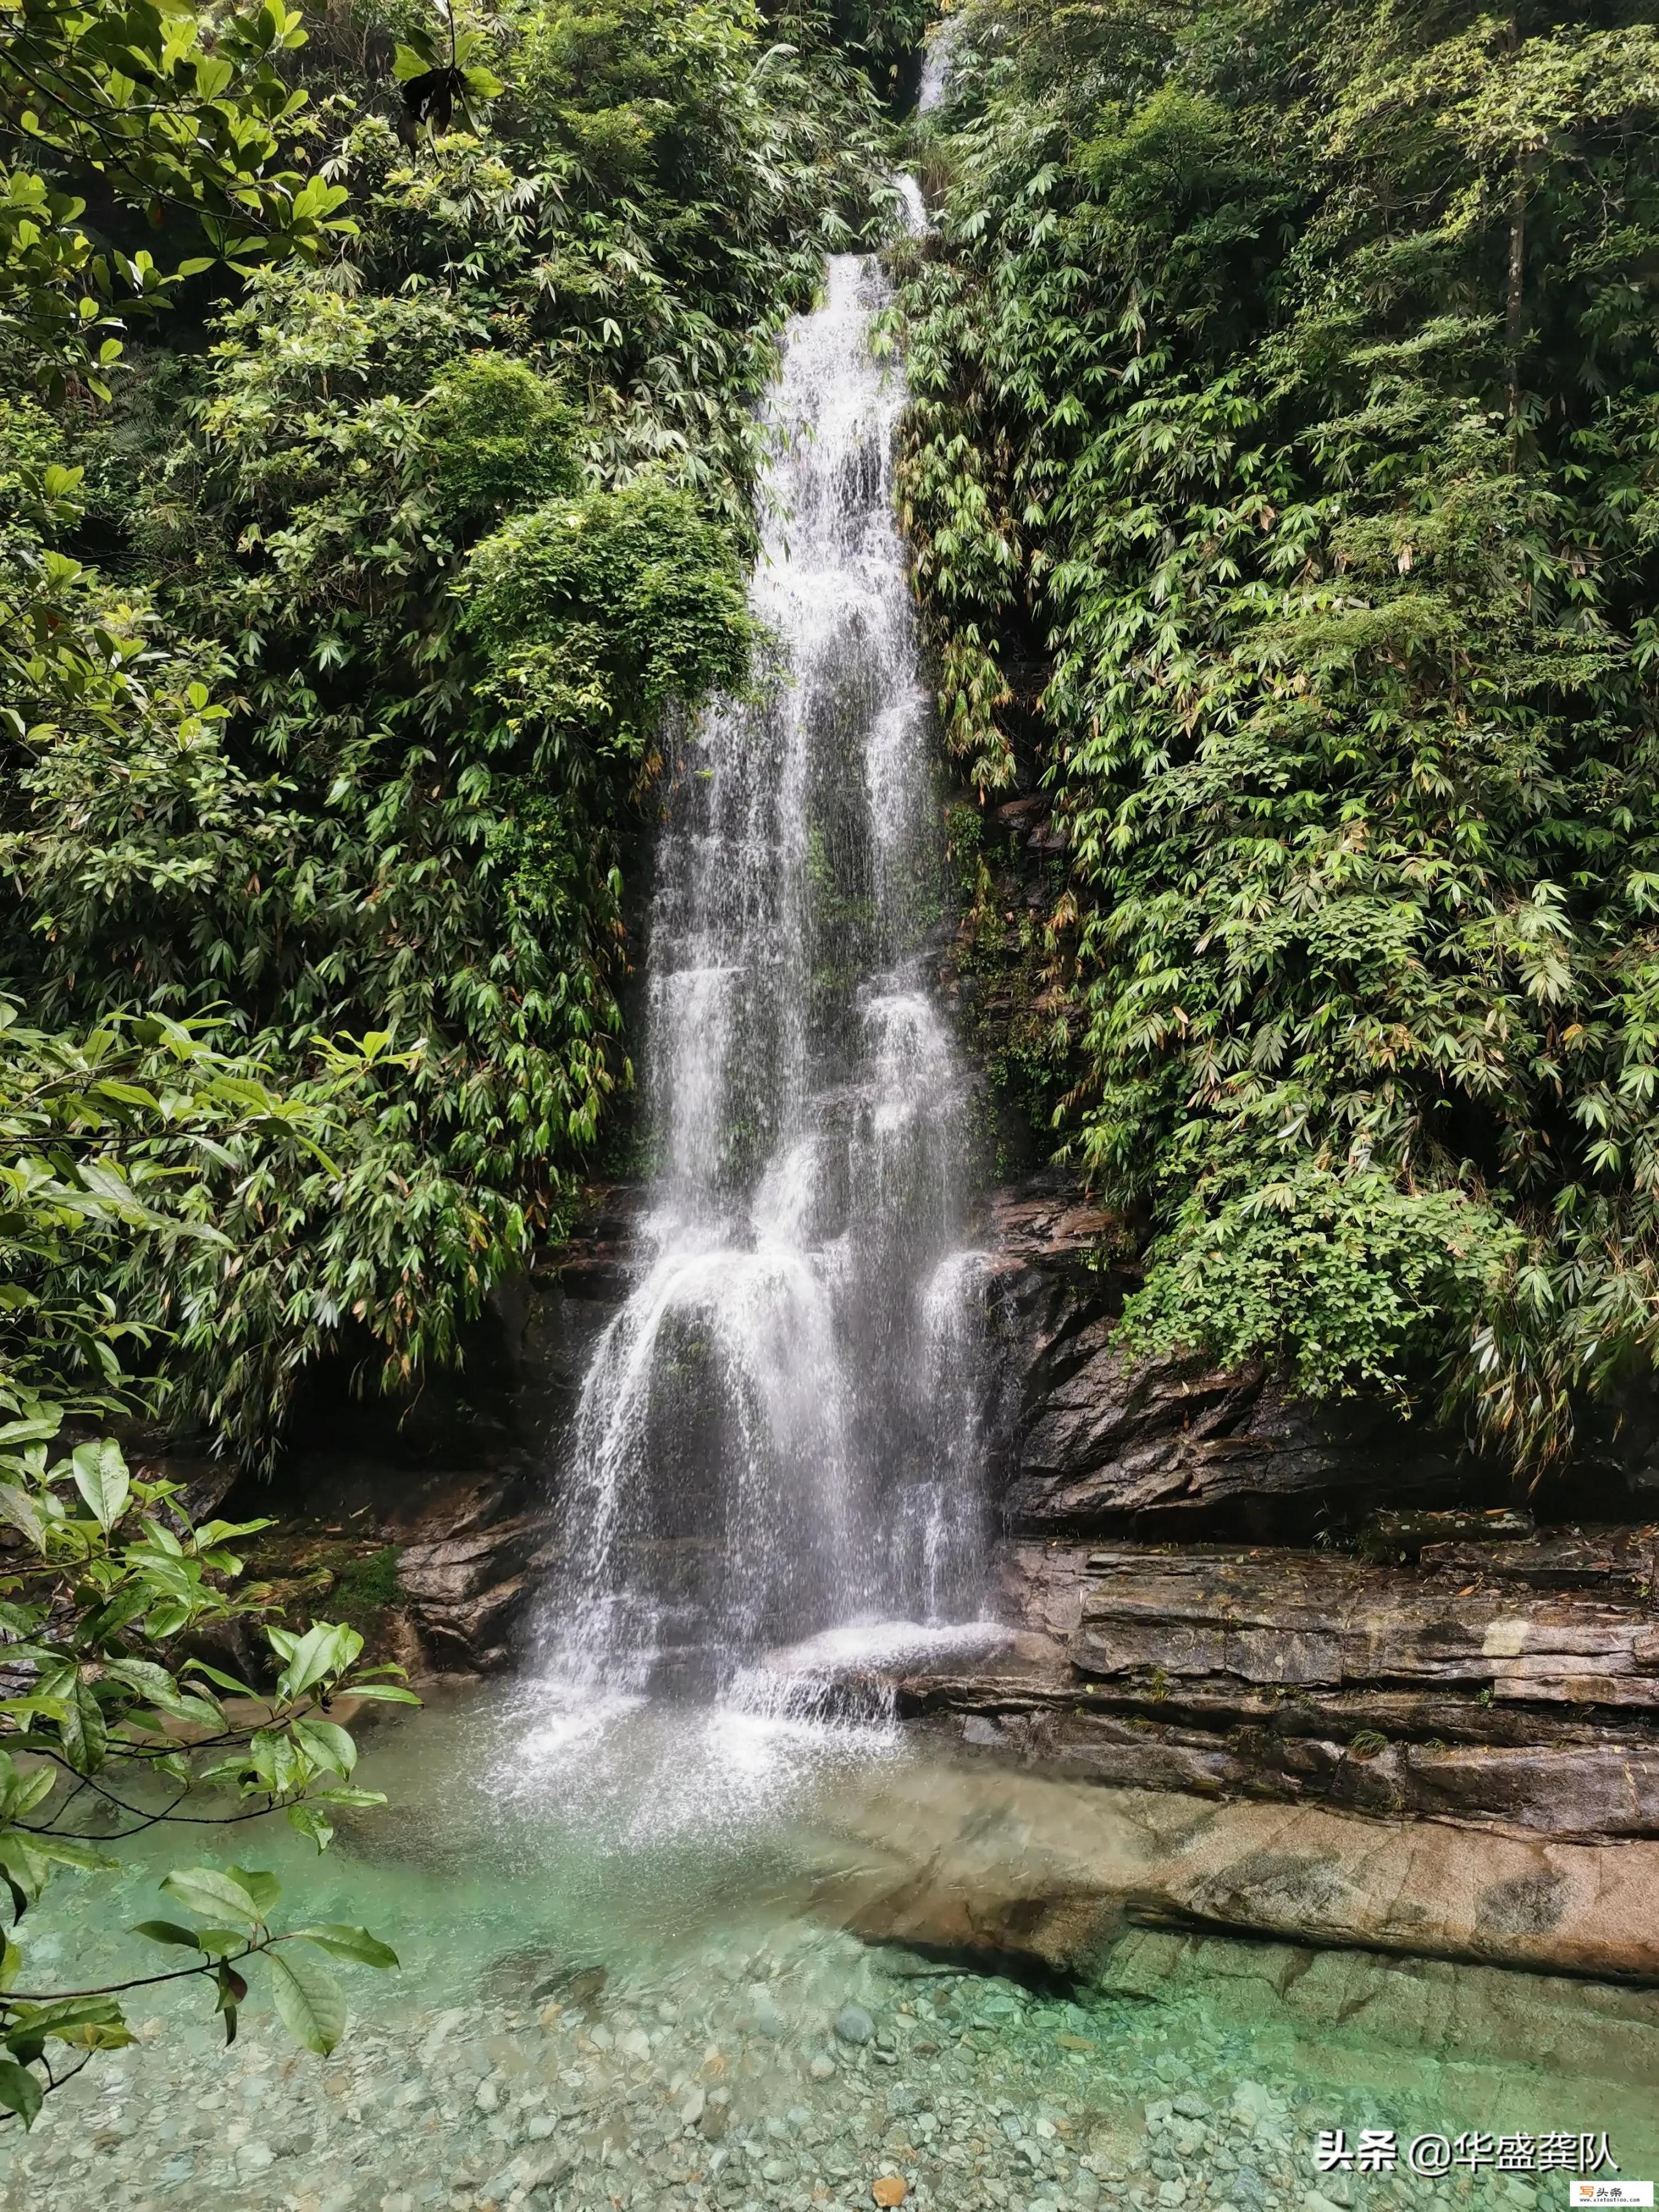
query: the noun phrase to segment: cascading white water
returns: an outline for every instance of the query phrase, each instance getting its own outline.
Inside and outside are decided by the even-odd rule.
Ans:
[[[903,1638],[976,1612],[981,1556],[976,1392],[976,1255],[963,1252],[969,1131],[964,1074],[928,984],[927,938],[940,917],[928,698],[921,680],[890,475],[902,375],[872,353],[871,322],[889,295],[873,255],[830,259],[823,304],[790,329],[766,415],[772,446],[768,522],[751,602],[778,648],[764,702],[726,701],[671,742],[647,969],[647,1095],[659,1160],[646,1226],[649,1267],[600,1342],[586,1381],[562,1486],[562,1572],[546,1626],[553,1674],[567,1681],[625,1693],[665,1680],[718,1693],[754,1680],[758,1653],[813,1638]]]
[[[918,112],[926,115],[946,105],[952,91],[951,80],[955,60],[955,49],[963,27],[959,15],[945,15],[932,26],[924,52],[917,104]]]

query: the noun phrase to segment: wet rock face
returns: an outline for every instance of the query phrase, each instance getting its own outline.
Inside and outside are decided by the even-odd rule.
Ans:
[[[846,1807],[849,1872],[839,1876],[838,1899],[852,1925],[878,1939],[1019,1954],[1060,1968],[1087,1966],[1133,1926],[1222,1929],[1262,1937],[1648,1982],[1659,1981],[1659,1844],[1644,1841],[1613,1848],[1485,1832],[1447,1823],[1377,1823],[1311,1805],[1210,1803],[1176,1791],[1091,1788],[1045,1776],[1010,1777],[962,1767],[954,1790],[939,1786],[921,1797],[866,1791]]]
[[[273,1485],[246,1481],[230,1492],[225,1510],[343,1524],[369,1542],[397,1547],[400,1617],[409,1639],[395,1653],[418,1670],[476,1674],[510,1666],[526,1639],[535,1603],[553,1561],[552,1470],[595,1340],[627,1292],[637,1193],[622,1186],[593,1194],[588,1217],[564,1248],[517,1283],[500,1289],[472,1336],[459,1374],[431,1376],[408,1404],[357,1391],[349,1359],[318,1371],[297,1407],[284,1462]]]
[[[1196,1361],[1127,1362],[1116,1345],[1116,1319],[1134,1282],[1132,1235],[1061,1175],[1048,1171],[992,1194],[985,1231],[994,1348],[988,1419],[1003,1547],[1000,1617],[1034,1630],[1070,1635],[1093,1542],[1302,1544],[1329,1528],[1359,1529],[1379,1505],[1390,1509],[1389,1553],[1466,1583],[1491,1570],[1541,1590],[1597,1591],[1633,1600],[1655,1580],[1651,1547],[1631,1528],[1504,1535],[1507,1483],[1425,1425],[1402,1425],[1376,1405],[1320,1411],[1295,1405],[1262,1373],[1212,1371]],[[432,1378],[409,1407],[355,1395],[345,1367],[319,1378],[300,1413],[279,1486],[248,1486],[236,1506],[348,1522],[400,1549],[400,1579],[421,1659],[441,1671],[505,1668],[524,1647],[552,1562],[554,1471],[594,1342],[626,1295],[634,1264],[637,1189],[604,1190],[568,1246],[497,1297],[459,1376]],[[1598,1493],[1638,1518],[1651,1420],[1626,1407],[1619,1445],[1574,1474],[1572,1510],[1583,1513]],[[1150,1717],[1173,1787],[1200,1771],[1221,1788],[1260,1768],[1206,1728],[1194,1746],[1176,1740],[1167,1712]],[[1405,1788],[1392,1753],[1378,1756],[1363,1796],[1404,1790],[1402,1803],[1465,1802],[1449,1765]],[[651,1565],[668,1596],[697,1571],[701,1539],[686,1538]],[[1543,1781],[1491,1765],[1480,1784],[1506,1806],[1536,1796]],[[1326,1786],[1331,1762],[1316,1759],[1308,1786]],[[1612,1765],[1591,1795],[1619,1789]],[[1297,1601],[1319,1613],[1324,1589]],[[1259,1725],[1247,1711],[1227,1727]]]
[[[992,1319],[1002,1362],[995,1420],[1005,1526],[1019,1534],[1305,1535],[1330,1509],[1363,1515],[1375,1501],[1379,1468],[1386,1467],[1390,1504],[1433,1503],[1503,1488],[1496,1471],[1470,1464],[1452,1438],[1401,1421],[1379,1403],[1316,1410],[1293,1403],[1261,1369],[1216,1370],[1196,1359],[1130,1360],[1118,1346],[1117,1325],[1124,1298],[1139,1280],[1131,1266],[1101,1264],[1101,1253],[1127,1241],[1122,1225],[1082,1198],[1069,1180],[1048,1173],[994,1195],[990,1223]]]
[[[1129,1362],[1117,1346],[1117,1321],[1136,1276],[1100,1255],[1133,1241],[1058,1177],[1039,1176],[994,1201],[991,1299],[1002,1363],[994,1421],[1002,1528],[995,1611],[1018,1635],[1012,1651],[910,1677],[899,1709],[972,1760],[1112,1787],[1318,1803],[1393,1821],[1469,1823],[1523,1835],[1606,1841],[1659,1838],[1659,1548],[1646,1483],[1651,1411],[1626,1404],[1618,1436],[1591,1440],[1569,1484],[1575,1515],[1601,1508],[1608,1525],[1536,1527],[1503,1477],[1426,1425],[1403,1425],[1377,1404],[1319,1410],[1295,1405],[1261,1372],[1215,1372],[1194,1361]],[[1543,1908],[1531,1889],[1491,1905],[1492,1940]],[[1372,1556],[1310,1547],[1334,1534]]]
[[[1132,1227],[1091,1204],[1066,1175],[1049,1170],[992,1194],[988,1225],[991,1317],[1000,1361],[992,1423],[1004,1526],[1010,1534],[1305,1541],[1321,1527],[1358,1525],[1376,1507],[1498,1509],[1509,1502],[1513,1486],[1505,1470],[1470,1453],[1461,1438],[1426,1421],[1404,1422],[1380,1401],[1360,1399],[1318,1407],[1297,1402],[1261,1367],[1220,1370],[1191,1358],[1133,1361],[1119,1347],[1118,1322],[1125,1298],[1138,1285]],[[1567,1510],[1608,1520],[1650,1515],[1659,1490],[1659,1414],[1651,1393],[1633,1389],[1587,1436],[1581,1453],[1559,1488]]]
[[[1111,1785],[1313,1801],[1388,1819],[1448,1820],[1587,1841],[1659,1838],[1659,1614],[1654,1597],[1656,1528],[1540,1534],[1530,1545],[1496,1544],[1477,1560],[1404,1570],[1311,1551],[1008,1543],[1000,1557],[999,1613],[1017,1632],[1012,1646],[975,1666],[909,1676],[900,1705],[925,1729],[957,1740],[963,1755]]]

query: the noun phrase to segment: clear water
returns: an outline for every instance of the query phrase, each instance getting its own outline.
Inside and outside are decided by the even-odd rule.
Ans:
[[[231,2207],[237,2212],[413,2212],[416,2207],[634,2208],[868,2206],[884,2174],[904,2179],[907,2203],[959,2212],[1204,2205],[1303,2212],[1319,2129],[1393,2126],[1401,2131],[1607,2130],[1626,2174],[1659,2174],[1650,2053],[1659,2046],[1659,1999],[1516,1976],[1225,1945],[1139,1962],[1133,1997],[1105,1985],[1044,1984],[860,1942],[844,1907],[858,1881],[846,1812],[872,1780],[916,1796],[950,1787],[951,1771],[908,1750],[893,1730],[639,1703],[583,1735],[548,1719],[538,1694],[471,1692],[387,1726],[373,1739],[365,1771],[394,1798],[392,1811],[362,1818],[321,1861],[273,1821],[216,1856],[277,1869],[309,1917],[365,1922],[396,1944],[404,1963],[395,1977],[341,1967],[355,2015],[329,2061],[296,2052],[255,1990],[235,2048],[226,2052],[203,1997],[135,2002],[143,2039],[52,2099],[33,2136],[0,2146],[0,2203],[14,2212]],[[165,1906],[153,1885],[178,1848],[150,1844],[122,1877],[71,1877],[23,1927],[29,1977],[46,1978],[70,1957],[88,1979],[155,1965],[155,1950],[120,1930]],[[1355,2203],[1522,2206],[1530,2184],[1485,2172],[1449,2183],[1358,2174],[1328,2184]],[[850,2004],[866,2014],[872,2039],[849,2043],[833,2025]],[[1559,2174],[1535,2179],[1543,2203],[1565,2202]]]

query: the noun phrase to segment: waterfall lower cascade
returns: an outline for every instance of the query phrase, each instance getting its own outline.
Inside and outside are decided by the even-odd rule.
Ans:
[[[822,305],[791,326],[768,409],[769,513],[751,603],[779,649],[760,701],[726,701],[672,740],[647,964],[646,1098],[659,1159],[645,1226],[649,1266],[600,1341],[585,1382],[562,1487],[562,1573],[545,1627],[550,1674],[569,1686],[628,1694],[660,1686],[715,1697],[765,1695],[762,1654],[789,1645],[831,1661],[927,1641],[977,1612],[982,1551],[977,1418],[979,1256],[965,1247],[969,1092],[929,983],[928,941],[940,926],[940,865],[927,694],[921,681],[890,473],[902,374],[872,353],[872,320],[890,295],[875,256],[832,257]]]

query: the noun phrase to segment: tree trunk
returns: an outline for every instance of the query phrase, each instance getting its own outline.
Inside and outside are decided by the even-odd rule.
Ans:
[[[1523,316],[1528,184],[1524,171],[1516,186],[1510,206],[1505,325],[1505,344],[1507,371],[1507,406],[1511,471],[1517,465],[1521,426],[1520,368]]]

